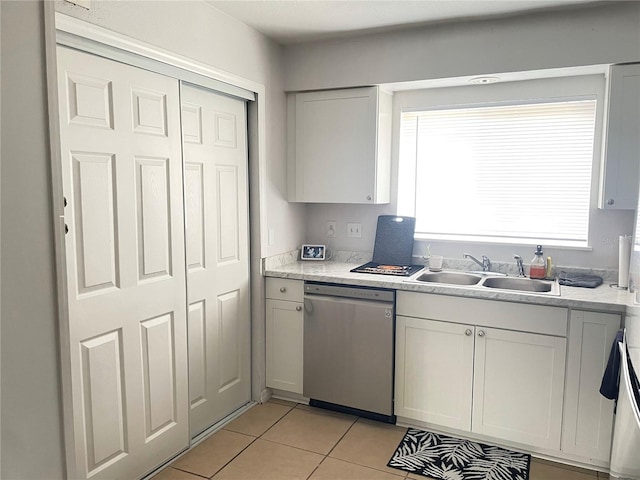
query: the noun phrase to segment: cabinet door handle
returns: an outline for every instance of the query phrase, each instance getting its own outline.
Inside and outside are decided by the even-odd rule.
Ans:
[[[300,305],[296,306],[296,311],[298,311],[298,312],[302,311],[302,307],[303,306]]]
[[[478,336],[483,337],[485,336],[485,331],[483,330],[479,330],[478,335]]]
[[[282,293],[285,293],[286,291],[286,287],[280,287],[279,291]]]
[[[610,206],[615,204],[615,200],[613,198],[609,198],[611,199],[608,199],[606,203],[608,204],[606,205],[610,205]]]
[[[465,335],[467,336],[471,336],[472,334],[472,330],[470,329],[466,329],[465,331]]]
[[[371,195],[367,195],[367,200],[370,200],[368,201],[372,200],[372,196]]]

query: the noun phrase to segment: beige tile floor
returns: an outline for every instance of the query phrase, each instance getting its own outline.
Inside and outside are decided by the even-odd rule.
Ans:
[[[397,480],[403,478],[421,480],[426,478],[385,467],[407,429],[356,417],[327,411],[299,404],[274,399],[266,403],[252,408],[156,475],[152,480],[200,480],[204,479],[267,480]],[[530,470],[530,480],[595,480],[608,477],[589,470],[580,469],[534,459]]]

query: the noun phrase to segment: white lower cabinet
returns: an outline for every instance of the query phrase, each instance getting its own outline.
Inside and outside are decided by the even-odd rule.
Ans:
[[[572,310],[569,329],[569,352],[568,357],[562,443],[562,452],[588,458],[594,463],[604,465],[608,464],[612,438],[613,416],[613,402],[599,394],[599,390],[611,347],[621,323],[621,315]]]
[[[397,415],[462,430],[471,430],[474,339],[474,327],[465,325],[410,317],[398,316],[396,326],[396,366],[395,411]]]
[[[398,416],[547,449],[560,450],[565,365],[567,309],[403,292],[398,292],[397,311],[395,412]],[[510,322],[516,328],[530,331],[513,331],[503,328],[493,328],[492,323],[504,328]],[[474,323],[461,323],[465,318]]]
[[[266,386],[272,388],[302,395],[303,381],[303,328],[304,324],[303,305],[303,281],[268,278],[266,282]]]
[[[473,432],[533,446],[556,450],[560,448],[566,345],[566,338],[489,328],[477,327],[475,341],[472,428]]]

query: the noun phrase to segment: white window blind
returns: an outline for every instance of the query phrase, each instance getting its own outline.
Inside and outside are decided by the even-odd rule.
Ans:
[[[399,213],[416,215],[416,232],[419,237],[465,239],[513,242],[531,241],[554,245],[587,245],[596,112],[596,98],[582,98],[577,100],[458,108],[443,108],[426,111],[402,112],[400,162],[406,178],[415,177],[415,184],[406,188],[401,184],[399,190]]]

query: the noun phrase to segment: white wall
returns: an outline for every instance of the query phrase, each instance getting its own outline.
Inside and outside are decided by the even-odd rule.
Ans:
[[[266,144],[267,152],[267,167],[265,189],[267,223],[266,227],[274,230],[273,241],[261,255],[269,256],[296,248],[303,240],[303,207],[286,202],[286,184],[284,136],[285,114],[283,59],[281,47],[246,25],[226,15],[200,0],[148,1],[93,1],[91,11],[60,0],[56,0],[56,11],[66,14],[199,61],[231,73],[262,84],[266,86],[267,132]]]
[[[0,477],[4,479],[63,479],[64,474],[57,330],[57,314],[52,224],[47,104],[45,82],[43,23],[43,4],[35,1],[21,2],[1,1],[1,94],[2,156],[1,173],[1,295],[2,301],[1,322],[1,376],[2,380],[1,419],[2,468]]]
[[[291,91],[352,86],[565,67],[640,61],[640,2],[610,2],[603,5],[547,14],[543,13],[501,19],[445,24],[396,32],[364,35],[358,38],[325,41],[290,46],[285,49],[286,78],[285,89]],[[394,214],[397,189],[398,113],[396,109],[394,128],[392,175],[392,203],[385,206],[307,205],[305,242],[326,243],[340,250],[373,251],[377,215]],[[603,268],[617,268],[617,235],[631,233],[633,226],[633,211],[600,211],[594,209],[591,218],[592,226],[591,233],[592,251],[544,249],[559,264],[565,266],[589,266]],[[431,242],[432,248],[447,257],[461,257],[463,251],[478,255],[486,254],[496,261],[513,262],[512,253],[519,253],[526,259],[533,256],[531,247],[484,245],[464,243]],[[363,239],[346,238],[346,222],[361,222],[363,226]],[[325,237],[326,220],[338,221],[336,239]],[[415,254],[423,254],[426,245],[418,241]]]
[[[596,7],[588,6],[560,12],[529,14],[522,16],[482,21],[451,23],[386,33],[364,35],[356,38],[309,43],[290,46],[285,49],[286,73],[285,89],[289,91],[384,83],[573,66],[636,61],[640,60],[640,2],[604,2]]]

